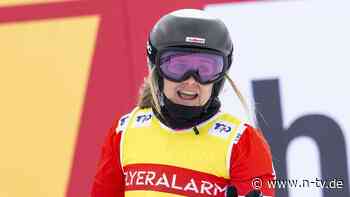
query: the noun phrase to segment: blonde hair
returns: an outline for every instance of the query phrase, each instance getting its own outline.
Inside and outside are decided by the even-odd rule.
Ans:
[[[150,71],[148,76],[145,79],[143,85],[140,90],[140,94],[137,106],[141,108],[147,108],[151,107],[155,109],[157,113],[161,115],[161,108],[159,100],[159,96],[160,91],[158,83],[159,77],[155,68],[154,66]]]
[[[147,108],[151,107],[156,110],[156,112],[162,116],[161,110],[161,106],[159,96],[160,90],[158,84],[159,77],[156,71],[154,66],[150,71],[148,76],[144,81],[144,83],[140,90],[140,94],[138,102],[138,106],[142,109],[143,108]],[[232,88],[238,97],[245,111],[245,112],[248,117],[248,119],[250,119],[250,115],[248,105],[242,94],[232,79],[225,73],[224,77],[229,83]]]

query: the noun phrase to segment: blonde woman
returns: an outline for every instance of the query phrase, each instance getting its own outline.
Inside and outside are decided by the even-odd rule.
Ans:
[[[232,115],[223,111],[218,96],[226,79],[230,82],[245,107],[245,102],[231,79],[227,76],[232,60],[233,45],[226,26],[219,19],[215,18],[200,10],[188,9],[174,11],[164,16],[159,20],[150,33],[147,48],[149,75],[143,86],[138,106],[129,113],[119,118],[118,124],[112,127],[103,148],[102,155],[92,189],[92,197],[140,197],[191,196],[195,197],[224,196],[274,196],[273,188],[268,188],[267,182],[274,180],[274,175],[269,147],[262,135],[256,129]]]

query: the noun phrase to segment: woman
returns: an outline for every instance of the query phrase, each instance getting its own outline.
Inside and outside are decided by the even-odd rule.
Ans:
[[[147,48],[149,71],[149,76],[144,85],[138,106],[128,114],[121,117],[116,125],[112,127],[103,148],[101,160],[99,164],[92,191],[92,197],[175,196],[196,196],[200,197],[215,196],[274,196],[274,190],[267,187],[267,182],[274,179],[270,150],[261,133],[249,125],[229,114],[221,111],[218,96],[226,78],[230,83],[245,107],[243,98],[231,79],[227,76],[232,60],[233,45],[226,27],[219,19],[211,17],[202,10],[185,9],[173,12],[164,16],[159,20],[150,33]]]

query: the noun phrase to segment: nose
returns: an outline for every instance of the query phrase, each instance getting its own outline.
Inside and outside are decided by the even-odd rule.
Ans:
[[[183,82],[189,85],[193,85],[198,83],[197,82],[193,76],[190,77],[186,80]]]

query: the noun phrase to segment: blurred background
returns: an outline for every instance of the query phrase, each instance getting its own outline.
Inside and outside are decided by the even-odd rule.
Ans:
[[[116,116],[126,113],[135,106],[139,88],[147,72],[145,47],[148,33],[156,21],[164,14],[179,8],[194,8],[203,9],[222,19],[229,29],[235,44],[234,61],[230,74],[251,104],[251,111],[257,111],[256,119],[249,119],[230,88],[225,86],[221,99],[225,110],[251,122],[262,129],[271,147],[276,172],[278,179],[308,180],[310,185],[282,186],[276,190],[276,197],[349,197],[349,175],[350,105],[350,59],[350,25],[350,0],[281,0],[277,1],[173,0],[164,1],[158,0],[141,1],[133,0],[0,0],[0,197],[84,197],[88,196],[104,137]],[[317,179],[337,182],[336,186],[316,184]]]

